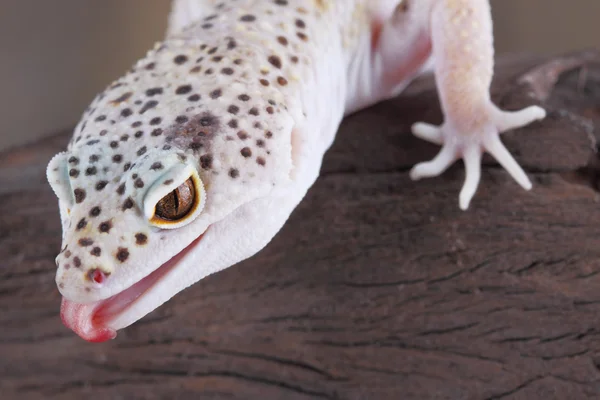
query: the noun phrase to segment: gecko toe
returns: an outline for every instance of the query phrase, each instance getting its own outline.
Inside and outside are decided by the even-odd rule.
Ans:
[[[420,122],[416,123],[412,126],[412,133],[417,137],[426,141],[439,145],[443,145],[443,137],[442,130],[437,126],[425,123]]]
[[[439,175],[449,168],[456,159],[456,152],[453,146],[448,145],[444,145],[435,158],[431,161],[420,163],[414,166],[410,173],[410,177],[414,180],[418,180],[422,178],[438,176]]]

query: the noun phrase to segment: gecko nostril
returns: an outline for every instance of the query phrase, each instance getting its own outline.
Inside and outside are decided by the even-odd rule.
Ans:
[[[98,284],[101,284],[105,282],[110,273],[106,273],[100,269],[96,268],[97,269],[91,269],[88,273],[88,278],[92,281]]]

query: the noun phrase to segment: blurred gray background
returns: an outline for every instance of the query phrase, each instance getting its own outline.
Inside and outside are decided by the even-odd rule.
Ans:
[[[95,94],[125,71],[153,45],[164,34],[170,2],[166,0],[0,0],[0,151],[73,127],[82,112]],[[560,53],[579,49],[600,47],[600,0],[492,0],[496,34],[497,53],[530,52],[548,54]]]

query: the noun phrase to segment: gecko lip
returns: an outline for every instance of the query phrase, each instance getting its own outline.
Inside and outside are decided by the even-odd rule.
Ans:
[[[179,253],[145,277],[128,288],[106,299],[91,303],[85,304],[73,302],[63,297],[61,305],[61,317],[63,324],[72,330],[83,339],[90,342],[102,342],[116,338],[116,330],[124,327],[112,328],[111,323],[118,317],[129,311],[138,302],[143,300],[151,289],[160,283],[161,279],[176,267],[179,263],[201,240],[204,235],[201,235]]]

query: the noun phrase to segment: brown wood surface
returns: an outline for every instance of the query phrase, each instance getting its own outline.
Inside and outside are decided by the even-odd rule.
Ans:
[[[505,142],[531,176],[535,190],[526,193],[492,160],[487,158],[482,183],[469,212],[460,212],[457,201],[465,172],[459,163],[440,178],[411,183],[407,172],[414,163],[433,157],[437,148],[411,137],[408,127],[417,120],[440,122],[441,116],[431,78],[416,83],[403,96],[348,117],[324,163],[322,175],[281,232],[266,249],[253,258],[199,282],[105,344],[87,344],[61,325],[59,314],[60,297],[54,283],[54,258],[60,246],[60,231],[56,200],[45,180],[44,169],[51,155],[65,146],[69,133],[0,155],[0,399],[148,399],[171,398],[218,399],[474,399],[600,399],[600,199],[597,176],[596,141],[600,119],[600,55],[591,53],[575,57],[585,61],[584,66],[559,75],[555,85],[550,61],[520,56],[500,63],[493,91],[494,100],[509,110],[540,102],[550,112],[547,120],[505,135]]]

